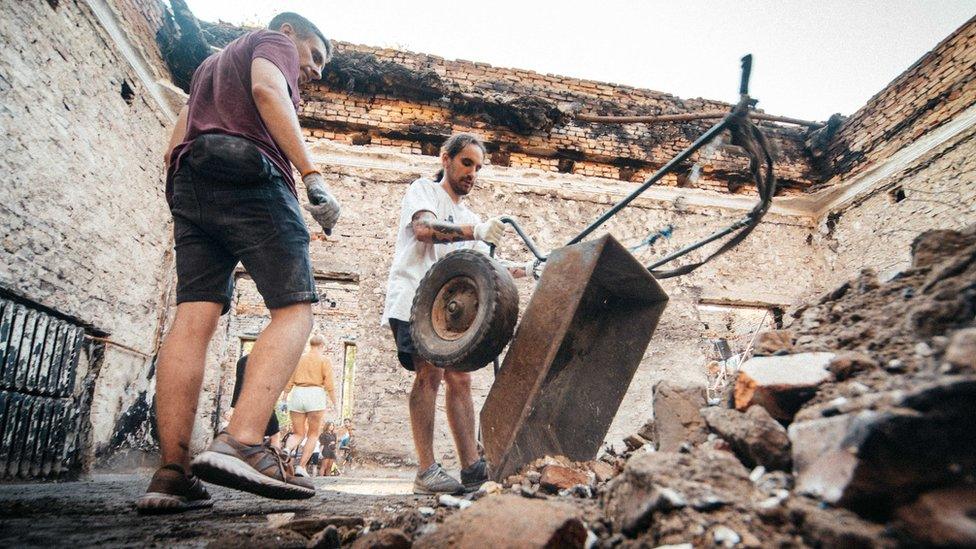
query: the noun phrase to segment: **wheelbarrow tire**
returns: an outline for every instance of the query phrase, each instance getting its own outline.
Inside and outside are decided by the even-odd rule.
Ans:
[[[438,367],[459,371],[474,371],[485,366],[498,356],[511,339],[517,322],[519,297],[513,278],[502,265],[480,252],[468,249],[450,252],[432,266],[420,283],[412,304],[410,324],[411,336],[420,356]]]

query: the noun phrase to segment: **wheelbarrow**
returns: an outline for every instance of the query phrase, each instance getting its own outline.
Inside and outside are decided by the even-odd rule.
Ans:
[[[657,280],[688,273],[742,241],[766,213],[776,189],[766,139],[747,117],[755,102],[747,93],[752,56],[742,59],[740,100],[730,113],[628,195],[562,247],[544,256],[514,218],[504,217],[535,257],[536,270],[545,267],[516,331],[520,300],[512,277],[500,261],[471,249],[448,253],[430,269],[419,285],[411,310],[411,334],[420,355],[439,367],[471,372],[495,361],[495,379],[480,414],[481,436],[491,477],[499,482],[528,463],[546,455],[563,455],[578,462],[593,459],[599,450],[669,299]],[[732,133],[732,142],[745,148],[760,197],[757,206],[742,220],[645,267],[609,233],[584,242],[595,230],[702,147],[728,128]],[[704,260],[666,271],[658,268],[702,246],[734,233],[732,237]],[[500,368],[496,358],[511,343]]]

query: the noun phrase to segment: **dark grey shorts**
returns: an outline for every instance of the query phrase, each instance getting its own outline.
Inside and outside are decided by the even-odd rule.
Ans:
[[[400,364],[406,369],[410,371],[415,371],[415,367],[413,361],[413,355],[417,354],[417,350],[411,337],[410,332],[410,323],[390,317],[389,322],[396,344],[397,350],[397,354]]]
[[[297,303],[318,301],[309,254],[309,232],[302,216],[297,198],[289,190],[283,176],[273,168],[269,177],[252,184],[235,184],[219,183],[184,164],[173,177],[173,197],[170,207],[173,214],[177,273],[177,303],[200,301],[222,303],[222,314],[228,312],[234,285],[233,272],[239,261],[254,281],[268,308],[273,309]]]

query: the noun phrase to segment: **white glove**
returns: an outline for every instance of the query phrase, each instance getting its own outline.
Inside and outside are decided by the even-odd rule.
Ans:
[[[474,235],[475,239],[497,246],[500,242],[505,230],[505,224],[497,217],[478,224],[474,226]]]
[[[327,235],[331,235],[331,231],[339,218],[341,207],[339,203],[328,189],[321,174],[317,172],[312,172],[303,177],[309,201],[304,207],[312,216],[315,221],[320,224]]]

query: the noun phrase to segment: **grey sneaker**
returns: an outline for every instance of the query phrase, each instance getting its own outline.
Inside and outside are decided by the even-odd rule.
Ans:
[[[460,475],[462,483],[466,492],[476,491],[483,484],[488,481],[488,473],[486,461],[481,458],[469,466],[461,470]]]
[[[191,468],[194,475],[207,482],[276,499],[300,499],[309,498],[315,495],[315,488],[311,479],[295,476],[292,464],[284,452],[267,444],[247,445],[238,442],[226,432],[221,432],[206,451],[197,456],[191,463]]]
[[[413,490],[414,494],[426,495],[443,494],[458,494],[464,492],[464,486],[459,482],[448,474],[438,463],[435,463],[424,471],[419,471],[415,479]]]

